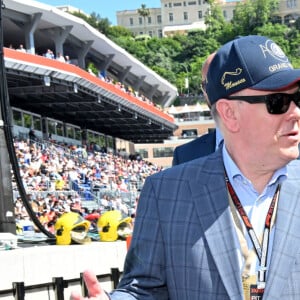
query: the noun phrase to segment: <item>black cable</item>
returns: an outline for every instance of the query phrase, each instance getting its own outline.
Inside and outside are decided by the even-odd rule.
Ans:
[[[14,142],[12,133],[11,116],[11,110],[9,98],[8,91],[6,76],[4,59],[3,42],[3,33],[2,10],[6,8],[2,0],[1,0],[0,19],[1,24],[0,29],[0,79],[0,101],[2,117],[7,148],[13,172],[20,195],[21,198],[29,216],[37,228],[49,238],[55,239],[55,236],[46,229],[40,222],[32,208],[26,193],[20,173],[18,161],[16,155],[14,146]]]

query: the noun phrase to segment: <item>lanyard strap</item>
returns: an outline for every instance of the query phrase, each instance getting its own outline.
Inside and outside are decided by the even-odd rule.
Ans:
[[[255,251],[260,263],[260,267],[258,273],[258,283],[264,287],[266,280],[267,260],[268,248],[270,232],[272,224],[272,220],[275,218],[276,210],[276,206],[280,189],[280,185],[278,185],[274,194],[266,217],[262,240],[262,246],[257,236],[254,231],[253,227],[242,205],[229,180],[225,170],[225,178],[228,190],[233,203],[243,222],[249,235],[251,241],[254,247]]]

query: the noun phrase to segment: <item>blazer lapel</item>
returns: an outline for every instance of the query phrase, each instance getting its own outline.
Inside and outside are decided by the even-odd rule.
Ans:
[[[191,183],[192,195],[199,218],[201,224],[204,230],[208,245],[213,258],[229,297],[229,299],[243,299],[242,287],[235,239],[236,234],[232,221],[229,205],[226,186],[224,178],[224,172],[221,151],[217,152],[207,157],[207,162],[202,168],[211,172],[200,178],[196,178],[194,184]]]
[[[275,225],[275,233],[269,272],[268,275],[264,299],[280,299],[281,292],[285,290],[286,282],[289,276],[290,271],[295,261],[296,256],[299,251],[300,237],[300,220],[299,216],[300,208],[300,192],[299,188],[300,184],[300,179],[295,177],[293,170],[288,170],[288,179],[283,184],[280,193]]]

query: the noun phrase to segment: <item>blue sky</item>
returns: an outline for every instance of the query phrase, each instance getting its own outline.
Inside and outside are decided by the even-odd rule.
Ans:
[[[147,8],[156,8],[161,7],[160,0],[126,0],[128,1],[120,0],[108,0],[107,2],[102,0],[36,0],[39,2],[47,4],[53,6],[65,5],[69,5],[80,9],[89,14],[95,12],[100,15],[101,18],[108,18],[112,25],[116,25],[116,12],[124,10],[131,10],[140,8],[142,4],[145,4]]]

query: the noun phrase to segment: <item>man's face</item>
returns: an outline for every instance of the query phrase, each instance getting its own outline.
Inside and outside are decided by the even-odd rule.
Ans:
[[[225,100],[235,102],[234,106],[237,114],[236,128],[237,132],[236,139],[240,139],[241,142],[236,143],[241,146],[240,151],[246,151],[256,162],[263,166],[274,166],[278,167],[285,164],[291,160],[296,159],[299,155],[298,145],[300,141],[300,108],[292,101],[289,105],[288,109],[285,113],[279,114],[269,114],[265,103],[257,103],[253,104],[238,100]],[[234,96],[245,96],[268,95],[278,93],[278,92],[261,91],[245,89]],[[281,93],[293,94],[299,90],[298,85],[294,85],[290,88],[279,92]]]

